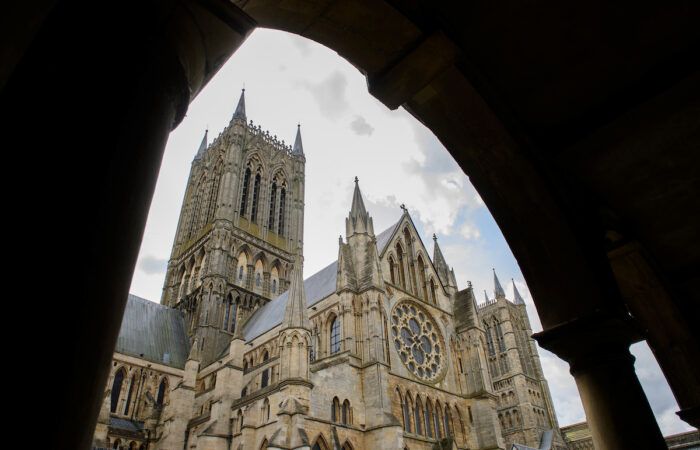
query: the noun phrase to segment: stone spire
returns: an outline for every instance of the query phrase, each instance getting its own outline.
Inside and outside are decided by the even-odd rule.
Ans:
[[[243,88],[235,111],[233,117],[234,121],[236,119],[242,120],[244,122],[248,121],[247,120],[245,106],[245,88]]]
[[[292,152],[293,155],[304,155],[303,147],[302,142],[300,130],[300,123],[299,125],[298,123],[296,136]]]
[[[445,285],[449,285],[450,278],[449,275],[450,270],[442,253],[439,245],[437,241],[437,236],[433,233],[434,247],[434,252],[433,259],[438,275],[443,283]]]
[[[487,296],[487,292],[488,291],[484,290],[484,294],[486,303],[490,302],[489,301],[488,294]]]
[[[200,160],[204,155],[206,151],[208,144],[208,130],[205,130],[205,133],[202,140],[197,153],[194,159],[196,160]]]
[[[518,291],[513,279],[511,279],[512,283],[513,283],[514,295],[514,303],[520,305],[524,305],[525,303],[523,299]]]
[[[355,177],[355,185],[351,207],[348,218],[346,218],[346,236],[349,237],[354,234],[359,233],[366,233],[371,236],[374,236],[373,225],[372,219],[366,210],[359,186],[359,181],[357,177]]]
[[[503,289],[497,276],[494,267],[493,271],[494,277],[494,293],[496,298],[505,298],[505,293]]]
[[[290,285],[288,293],[288,298],[282,328],[301,328],[310,330],[307,308],[307,304],[303,280],[303,258],[300,251],[297,253],[294,265],[291,271],[291,276]]]

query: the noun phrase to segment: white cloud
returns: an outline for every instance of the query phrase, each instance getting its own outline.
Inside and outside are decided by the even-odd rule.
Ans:
[[[460,229],[460,233],[465,239],[470,240],[475,240],[480,238],[481,236],[480,230],[474,224],[470,223],[464,223]]]

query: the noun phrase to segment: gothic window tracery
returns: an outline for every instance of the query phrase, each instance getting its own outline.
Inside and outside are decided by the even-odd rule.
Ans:
[[[437,381],[444,372],[444,342],[436,323],[427,311],[414,302],[404,301],[395,306],[391,316],[391,332],[394,345],[403,363],[413,375],[422,380],[429,381]]]
[[[156,406],[158,407],[162,407],[164,403],[167,387],[167,378],[163,377],[159,386],[156,399]]]

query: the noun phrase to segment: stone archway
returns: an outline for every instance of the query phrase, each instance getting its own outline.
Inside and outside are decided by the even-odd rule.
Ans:
[[[539,341],[572,364],[596,441],[619,447],[660,445],[660,435],[636,379],[627,347],[636,339],[648,338],[679,402],[684,419],[697,426],[700,419],[700,379],[698,333],[687,323],[697,312],[696,272],[698,219],[687,214],[687,205],[696,204],[699,190],[692,171],[696,166],[698,84],[696,11],[630,5],[623,16],[615,7],[587,2],[565,11],[548,1],[510,15],[490,7],[488,2],[474,2],[466,12],[449,2],[417,2],[401,5],[379,0],[290,4],[257,0],[241,0],[231,3],[213,0],[202,2],[123,3],[98,6],[60,1],[33,4],[10,12],[27,27],[3,29],[16,49],[2,54],[2,106],[18,139],[7,148],[28,148],[45,163],[35,178],[51,185],[51,194],[63,200],[48,217],[72,217],[53,228],[75,260],[63,265],[86,277],[73,301],[72,326],[55,323],[40,328],[49,336],[64,335],[75,347],[73,362],[55,361],[71,365],[57,410],[56,433],[61,448],[87,448],[104,385],[162,151],[169,132],[182,118],[190,101],[256,25],[292,31],[334,49],[367,75],[369,91],[391,109],[403,105],[434,132],[468,175],[496,219],[521,266],[536,301],[545,331]],[[49,151],[40,140],[27,144],[18,137],[33,136],[38,122],[54,147],[70,149],[69,155]],[[69,103],[82,109],[77,118],[62,114]],[[664,189],[660,180],[679,182],[683,189]],[[664,17],[655,27],[645,27],[647,17]],[[84,163],[55,171],[65,161]],[[605,379],[610,371],[617,373],[616,384]],[[644,39],[627,38],[645,29]],[[37,223],[34,236],[46,231]],[[72,278],[55,272],[58,281]]]

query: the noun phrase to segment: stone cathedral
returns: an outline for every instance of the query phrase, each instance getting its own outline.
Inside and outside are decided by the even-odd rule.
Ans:
[[[523,301],[516,288],[512,299],[507,298],[494,270],[494,293],[478,303],[471,284],[461,289],[434,236],[432,258],[405,208],[391,227],[375,234],[372,217],[366,209],[357,178],[345,223],[345,235],[339,238],[337,260],[303,281],[303,248],[305,157],[299,128],[291,146],[246,119],[244,92],[226,129],[209,144],[206,133],[192,165],[166,275],[161,305],[133,296],[129,297],[94,438],[94,447],[116,449],[218,450],[301,449],[311,450],[446,449],[565,449]]]

